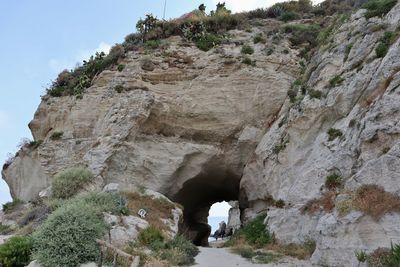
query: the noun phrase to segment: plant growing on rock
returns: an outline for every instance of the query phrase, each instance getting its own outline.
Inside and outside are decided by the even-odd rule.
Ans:
[[[310,97],[313,98],[321,99],[322,97],[322,92],[318,90],[310,89],[307,90],[307,91]]]
[[[363,8],[367,9],[367,12],[364,14],[367,19],[372,17],[379,16],[381,17],[385,15],[395,6],[398,1],[396,0],[368,0],[363,6]]]
[[[329,190],[333,190],[342,187],[343,183],[343,179],[340,175],[336,174],[331,174],[326,177],[325,185]]]
[[[52,134],[50,137],[51,140],[60,140],[62,138],[63,134],[63,132],[57,131],[53,133]]]
[[[369,185],[364,185],[357,189],[354,196],[353,201],[354,207],[361,211],[365,214],[369,215],[376,220],[378,220],[388,213],[393,212],[400,212],[400,197],[394,194],[385,191],[382,186],[371,184],[367,184]]]
[[[390,249],[386,248],[379,248],[374,251],[370,254],[366,256],[366,261],[368,266],[385,267],[395,267],[400,266],[400,244],[395,244],[395,246],[392,242]]]
[[[328,136],[328,141],[332,141],[343,136],[343,134],[341,130],[333,128],[330,128],[327,132],[327,133],[329,137]]]
[[[375,50],[377,57],[380,58],[384,57],[387,53],[389,49],[389,48],[396,40],[399,36],[399,32],[397,31],[395,32],[387,31],[383,34],[385,35],[381,38],[379,43]]]
[[[4,225],[0,223],[0,235],[6,235],[10,233],[11,231],[12,233],[12,228],[9,226],[8,225]]]
[[[266,216],[264,215],[260,215],[252,221],[250,222],[241,229],[246,241],[251,245],[253,245],[257,247],[261,247],[271,242],[272,242],[273,238],[271,233],[267,230],[267,226],[264,223]]]
[[[203,51],[207,51],[220,44],[221,44],[222,40],[217,36],[213,34],[205,34],[205,35],[201,37],[196,41],[196,45],[199,49]]]
[[[161,42],[160,40],[149,40],[144,43],[145,47],[145,48],[149,49],[153,49],[153,50],[158,48],[160,46]]]
[[[6,267],[23,267],[29,264],[31,259],[32,245],[32,240],[30,237],[22,236],[15,236],[7,240],[4,244],[0,245],[0,265]]]
[[[178,235],[173,239],[166,242],[164,246],[161,250],[156,253],[157,257],[163,260],[167,260],[171,264],[175,266],[188,266],[194,264],[194,257],[199,253],[199,249],[192,243],[182,236]]]
[[[146,15],[145,19],[141,19],[137,22],[136,27],[139,33],[140,32],[142,36],[142,40],[146,40],[146,36],[150,31],[156,27],[157,21],[158,21],[156,17],[151,14],[146,14]]]
[[[335,87],[341,84],[345,79],[339,75],[334,76],[332,79],[329,80],[329,86],[332,87],[330,88]]]
[[[241,53],[244,54],[248,54],[250,55],[254,53],[254,48],[249,45],[243,45],[243,47],[241,49]]]
[[[300,19],[300,15],[298,13],[290,11],[284,11],[279,17],[279,19],[285,22],[291,21],[293,20]]]
[[[312,47],[316,46],[317,44],[317,37],[320,31],[320,26],[315,24],[306,25],[302,24],[289,24],[284,27],[284,32],[290,34],[290,38],[289,39],[293,45],[297,46],[303,44],[303,43],[307,43]]]
[[[274,200],[274,205],[278,208],[284,208],[286,204],[284,200],[280,199],[275,201]]]
[[[100,250],[95,240],[102,238],[107,228],[103,218],[103,212],[110,212],[120,214],[120,196],[108,193],[93,193],[74,198],[64,203],[51,214],[36,233],[33,234],[33,242],[34,246],[33,255],[43,267],[51,267],[58,266],[63,267],[78,266],[83,263],[94,261],[100,257]]]
[[[115,86],[114,89],[117,93],[122,93],[124,90],[124,86],[121,84],[119,84]]]
[[[60,172],[54,178],[52,184],[52,197],[56,198],[65,199],[70,197],[77,193],[81,189],[82,189],[85,184],[92,180],[93,176],[92,172],[85,168],[79,167],[73,167],[75,168],[70,168]]]
[[[247,65],[255,66],[256,64],[256,62],[252,60],[250,60],[252,59],[248,57],[244,57],[242,60],[242,64],[243,63]]]
[[[262,43],[266,43],[266,40],[260,32],[259,34],[257,34],[254,38],[253,36],[253,40],[254,44]]]
[[[367,259],[367,255],[365,251],[360,251],[356,250],[355,253],[355,255],[357,259],[360,262],[358,263],[362,263],[366,261]]]
[[[8,202],[2,205],[2,209],[5,214],[10,213],[14,211],[23,204],[23,201],[17,199],[12,200],[14,201]]]
[[[165,236],[164,235],[160,229],[152,225],[148,227],[140,232],[138,237],[138,241],[143,245],[149,246],[153,246],[157,243],[161,243],[165,240]]]
[[[124,70],[125,66],[124,64],[119,64],[117,68],[118,71],[121,72]]]

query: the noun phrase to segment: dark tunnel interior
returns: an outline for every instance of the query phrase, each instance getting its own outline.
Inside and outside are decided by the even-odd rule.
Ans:
[[[184,206],[183,219],[183,225],[180,227],[182,234],[186,235],[195,245],[202,246],[208,246],[208,238],[211,232],[211,227],[208,222],[209,209],[214,203],[224,201],[238,200],[239,191],[240,177],[236,176],[228,171],[218,169],[214,169],[202,173],[196,177],[185,182],[182,188],[175,196],[173,200]]]

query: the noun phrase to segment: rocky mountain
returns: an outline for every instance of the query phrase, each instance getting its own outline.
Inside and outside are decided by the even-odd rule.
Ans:
[[[207,52],[198,49],[194,44],[179,36],[172,36],[162,41],[161,46],[151,50],[142,48],[127,52],[115,66],[97,74],[91,85],[81,96],[44,96],[29,126],[38,145],[26,144],[17,154],[15,158],[3,167],[2,175],[8,184],[14,199],[32,201],[52,185],[53,176],[71,166],[84,165],[94,173],[96,179],[85,189],[96,191],[111,183],[127,188],[144,187],[160,193],[184,206],[182,227],[196,244],[205,244],[207,236],[199,235],[206,224],[210,206],[217,201],[238,201],[233,220],[246,224],[260,214],[267,214],[266,226],[281,242],[301,244],[312,239],[317,244],[309,264],[336,266],[358,266],[355,251],[369,252],[400,242],[400,52],[400,2],[384,16],[365,18],[366,9],[360,9],[348,17],[334,16],[325,19],[324,39],[304,57],[304,43],[296,44],[296,33],[303,34],[303,28],[313,27],[313,19],[296,20],[287,23],[273,19],[258,19],[247,28],[230,30],[226,41]],[[263,36],[264,40],[256,42],[256,36]],[[244,47],[252,47],[247,56]]]

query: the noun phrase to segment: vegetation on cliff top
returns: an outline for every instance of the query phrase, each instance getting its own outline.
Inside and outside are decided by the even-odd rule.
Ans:
[[[179,35],[196,44],[199,49],[206,51],[223,42],[226,32],[232,29],[247,29],[253,19],[264,19],[268,18],[277,19],[285,22],[305,18],[323,18],[323,16],[349,12],[360,6],[358,4],[345,1],[328,0],[314,6],[310,0],[300,0],[277,3],[270,7],[264,9],[260,8],[252,11],[234,14],[226,8],[225,3],[218,3],[216,9],[207,14],[205,5],[201,5],[195,10],[179,18],[168,21],[161,21],[149,13],[144,19],[139,20],[136,25],[137,32],[127,36],[122,44],[115,45],[108,54],[98,53],[73,70],[65,70],[59,74],[57,78],[46,91],[49,96],[56,97],[71,95],[81,98],[86,89],[91,86],[94,80],[103,70],[110,69],[122,70],[121,64],[127,52],[137,50],[144,46],[151,49],[157,49],[160,44],[159,40],[174,35]],[[315,47],[320,25],[300,24],[296,26],[289,26],[285,31],[292,34],[291,40],[294,45],[306,42]],[[366,16],[368,17],[385,15],[398,0],[370,0],[363,6],[368,9]],[[320,24],[324,24],[324,20],[320,20]],[[255,43],[263,40],[255,39]]]

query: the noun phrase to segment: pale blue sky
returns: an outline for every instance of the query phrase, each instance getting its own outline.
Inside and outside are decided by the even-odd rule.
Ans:
[[[67,1],[57,0],[1,0],[0,5],[0,50],[2,54],[0,64],[0,163],[4,162],[8,153],[15,153],[17,145],[22,137],[32,138],[27,126],[33,115],[40,101],[40,96],[44,93],[45,89],[61,70],[72,67],[98,49],[104,49],[116,43],[121,43],[126,35],[135,31],[136,21],[147,13],[154,13],[158,18],[162,17],[164,0],[139,1],[135,0],[71,0]],[[207,7],[207,12],[215,8],[216,0],[167,0],[167,18],[177,17],[196,8],[203,2]],[[226,0],[227,6],[235,12],[271,5],[274,1],[262,0]],[[8,188],[1,178],[0,183],[0,204],[10,200]]]

